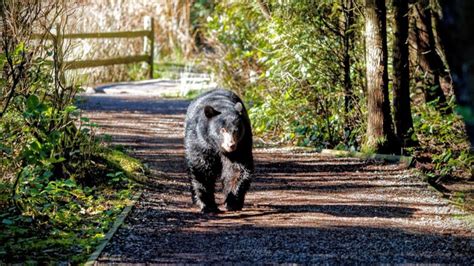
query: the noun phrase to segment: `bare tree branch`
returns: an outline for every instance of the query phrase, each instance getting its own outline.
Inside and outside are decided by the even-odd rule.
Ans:
[[[265,2],[262,1],[264,0],[257,0],[257,4],[258,4],[263,15],[267,20],[269,20],[271,19],[271,15],[270,10],[268,6]]]

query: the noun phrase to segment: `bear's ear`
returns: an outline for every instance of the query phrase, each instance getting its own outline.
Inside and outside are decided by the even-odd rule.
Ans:
[[[234,108],[237,112],[241,113],[243,110],[243,106],[241,102],[237,102],[234,106]]]
[[[221,113],[213,108],[214,107],[209,106],[205,106],[204,109],[205,116],[208,118],[211,118],[220,114]]]

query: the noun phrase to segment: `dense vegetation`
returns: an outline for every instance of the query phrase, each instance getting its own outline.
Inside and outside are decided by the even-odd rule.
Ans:
[[[366,36],[368,4],[356,1],[228,1],[197,1],[194,5],[193,25],[198,25],[196,32],[206,59],[219,78],[222,85],[237,91],[244,96],[251,107],[250,114],[256,135],[266,142],[328,148],[400,154],[415,156],[418,167],[426,171],[429,177],[437,179],[471,176],[473,159],[462,118],[451,110],[457,109],[440,37],[436,25],[431,23],[440,8],[435,2],[418,1],[400,11],[397,1],[387,6],[388,10],[382,25],[386,25],[385,35],[381,39],[387,46],[385,67],[388,71],[382,83],[387,106],[384,110],[384,133],[371,140],[373,130],[367,128],[372,112],[368,100],[372,94],[370,86],[373,77],[367,77],[368,62],[372,62]],[[405,38],[397,42],[400,34],[399,17],[406,18]],[[406,80],[406,96],[401,95],[399,87],[405,85],[396,80]],[[402,57],[400,47],[406,50],[407,62],[398,63]],[[406,76],[400,76],[401,69],[409,64]]]
[[[256,1],[244,0],[177,0],[160,2],[140,1],[140,14],[163,4],[158,22],[163,25],[156,77],[177,77],[177,72],[168,73],[168,57],[183,64],[185,58],[203,62],[215,74],[222,86],[232,89],[244,97],[249,106],[249,113],[258,143],[269,145],[288,145],[400,154],[414,156],[417,167],[423,171],[431,182],[472,178],[474,157],[466,135],[465,123],[457,113],[460,109],[469,122],[474,120],[470,109],[459,108],[456,101],[440,26],[441,5],[435,0],[402,1],[360,0],[260,0]],[[83,16],[92,21],[110,6],[108,1],[77,1],[90,5],[88,16],[72,12],[66,1],[0,0],[0,262],[48,262],[81,263],[105,234],[119,211],[128,203],[133,186],[129,179],[135,173],[145,171],[139,162],[107,146],[107,137],[94,135],[97,125],[84,118],[77,106],[77,94],[82,89],[64,72],[64,42],[49,33],[56,31],[99,30],[100,25],[91,26],[92,22],[77,23]],[[115,10],[103,19],[110,30],[140,25],[142,17],[127,20],[122,18],[138,12],[127,3],[127,8]],[[105,78],[117,79],[125,72],[136,79],[143,78],[141,66],[136,64],[115,72],[113,68]],[[97,53],[109,54],[112,46],[122,47],[115,52],[128,52],[128,45],[98,44]],[[87,76],[97,81],[104,76],[98,72]],[[136,41],[132,46],[140,51],[143,45]]]
[[[60,1],[0,1],[1,50],[0,57],[0,206],[0,262],[50,262],[77,263],[83,261],[103,237],[117,215],[129,201],[133,184],[127,178],[143,168],[140,163],[120,152],[112,150],[103,144],[105,139],[94,136],[95,124],[89,121],[76,106],[76,95],[81,89],[74,84],[66,84],[61,56],[62,42],[49,35],[54,25],[63,25],[68,10]]]

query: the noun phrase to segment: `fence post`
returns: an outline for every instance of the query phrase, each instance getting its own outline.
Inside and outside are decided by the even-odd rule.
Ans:
[[[153,80],[154,65],[154,61],[153,63],[154,57],[155,33],[154,26],[154,18],[149,16],[145,16],[147,17],[144,17],[144,27],[149,30],[149,35],[144,37],[144,53],[147,54],[149,53],[148,66],[149,64],[149,78]]]
[[[154,54],[155,38],[155,34],[154,19],[155,18],[151,17],[151,23],[150,48],[150,62],[149,60],[150,66],[150,79],[153,79],[154,67]]]
[[[55,74],[57,79],[58,77],[59,84],[64,87],[66,86],[66,82],[65,73],[66,67],[64,64],[64,60],[63,43],[64,45],[63,33],[61,30],[61,24],[57,22],[56,27],[56,37],[54,40],[54,49],[56,52],[56,56],[55,54],[56,60],[56,65]]]

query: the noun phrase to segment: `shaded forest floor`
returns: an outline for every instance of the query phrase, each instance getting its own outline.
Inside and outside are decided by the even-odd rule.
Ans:
[[[151,172],[149,184],[143,188],[143,194],[133,210],[107,246],[99,259],[99,263],[220,263],[224,262],[245,263],[264,263],[407,262],[474,264],[474,235],[472,225],[468,224],[469,215],[448,204],[438,193],[414,176],[412,172],[398,165],[380,163],[351,158],[336,158],[284,148],[268,149],[255,149],[256,174],[243,211],[222,213],[216,216],[202,216],[192,204],[184,163],[183,134],[184,116],[189,101],[141,96],[90,96],[84,107],[86,116],[101,126],[101,133],[111,134],[114,143],[129,148],[133,155],[149,165]],[[222,203],[222,195],[218,194],[218,203]]]

